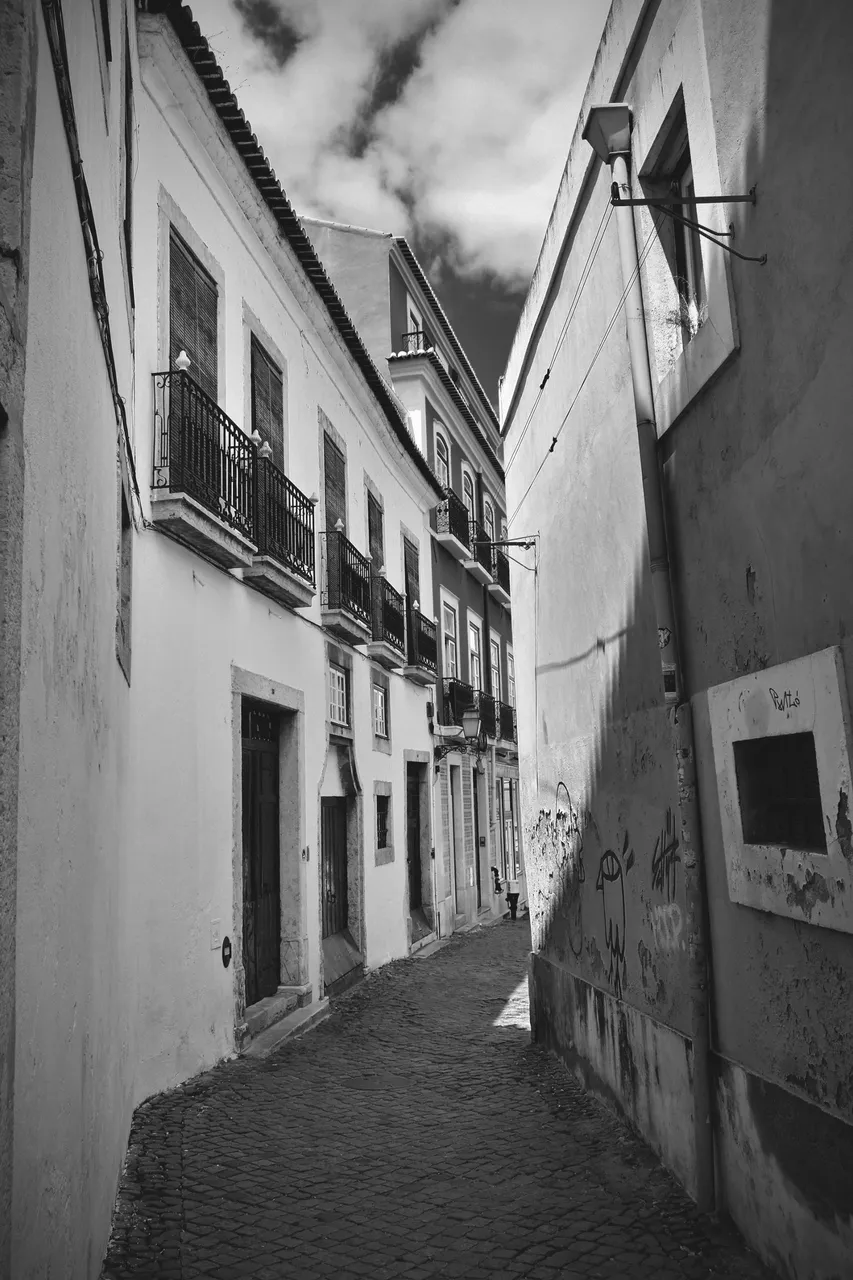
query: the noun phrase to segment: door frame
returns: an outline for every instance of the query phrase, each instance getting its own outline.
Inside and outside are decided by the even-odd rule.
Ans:
[[[270,704],[280,713],[279,766],[280,946],[280,984],[304,992],[310,991],[310,949],[307,913],[307,865],[303,853],[306,844],[305,757],[305,699],[303,691],[279,683],[257,673],[231,665],[232,741],[232,920],[222,924],[222,935],[231,937],[235,1029],[243,1025],[246,1005],[245,973],[243,963],[242,703],[244,698]]]
[[[403,754],[403,775],[407,778],[409,764],[418,767],[420,811],[421,908],[433,930],[437,928],[437,916],[436,868],[433,829],[432,792],[430,777],[431,756],[428,751],[404,749]],[[408,885],[407,881],[407,905],[409,901]]]

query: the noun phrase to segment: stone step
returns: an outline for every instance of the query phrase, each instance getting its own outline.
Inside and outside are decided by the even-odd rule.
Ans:
[[[253,1058],[264,1058],[288,1039],[307,1032],[331,1014],[330,999],[324,998],[318,1002],[296,1009],[280,1021],[270,1026],[251,1041],[243,1051],[241,1056]]]
[[[304,1002],[304,993],[302,988],[280,986],[276,993],[259,1001],[245,1010],[244,1018],[247,1036],[253,1038],[269,1027],[285,1018]]]

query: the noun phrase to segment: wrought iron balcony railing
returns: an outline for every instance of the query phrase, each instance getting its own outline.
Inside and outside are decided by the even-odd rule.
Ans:
[[[472,686],[456,679],[443,679],[443,713],[442,724],[447,725],[462,725],[462,713],[468,708],[475,704],[475,692]]]
[[[475,559],[490,575],[492,570],[492,549],[486,532],[480,522],[471,517],[470,522],[470,544]]]
[[[370,627],[371,623],[370,561],[351,544],[341,531],[329,531],[322,534],[325,568],[321,600],[323,606],[331,610],[342,610]]]
[[[481,730],[488,738],[493,739],[497,736],[496,709],[496,703],[494,697],[484,691],[477,691],[475,703],[480,714],[480,720]]]
[[[437,631],[436,624],[427,618],[417,609],[410,607],[409,612],[408,645],[408,660],[410,665],[419,667],[433,673],[437,672]]]
[[[256,530],[259,555],[270,556],[313,585],[315,572],[314,507],[307,497],[267,458],[259,458],[257,465],[257,507]]]
[[[432,338],[427,330],[423,329],[416,329],[403,334],[402,338],[403,344],[403,348],[407,354],[416,354],[427,350],[434,345]]]
[[[507,556],[499,547],[492,547],[492,563],[491,572],[498,585],[509,595],[510,591],[510,578],[509,561]]]
[[[254,444],[184,370],[155,374],[155,427],[153,487],[186,494],[215,516],[235,529],[251,541],[255,542],[255,508],[256,452]]]
[[[499,738],[505,741],[517,741],[516,720],[515,708],[503,703],[498,703]]]
[[[445,489],[445,500],[439,504],[436,510],[437,530],[438,534],[450,534],[470,550],[469,514],[465,505],[451,489]]]
[[[405,628],[405,598],[382,576],[377,574],[372,577],[372,636],[374,641],[382,641],[397,649],[404,656],[406,651]]]

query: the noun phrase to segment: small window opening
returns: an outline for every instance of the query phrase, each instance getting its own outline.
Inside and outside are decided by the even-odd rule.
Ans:
[[[389,844],[389,814],[390,800],[389,796],[377,795],[376,800],[376,839],[377,847],[381,849],[387,848]]]
[[[810,731],[736,741],[733,745],[737,785],[744,843],[748,844],[782,846],[801,850],[826,853],[826,845],[814,737]]]
[[[660,236],[671,270],[676,293],[676,310],[666,320],[681,330],[682,341],[685,346],[694,338],[707,317],[707,296],[699,231],[689,224],[699,221],[684,101],[680,100],[653,171],[644,183],[648,194],[658,198],[670,196],[678,200],[669,207],[673,217],[664,216],[660,228]]]

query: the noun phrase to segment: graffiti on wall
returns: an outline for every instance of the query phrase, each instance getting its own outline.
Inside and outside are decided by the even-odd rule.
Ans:
[[[582,886],[586,878],[584,859],[584,829],[590,820],[590,815],[575,804],[565,783],[559,780],[556,789],[554,809],[541,809],[528,837],[529,843],[543,864],[552,868],[550,875],[557,880],[556,890],[562,901],[570,948],[576,959],[580,956],[583,943],[582,904]]]
[[[622,998],[624,977],[626,938],[626,915],[624,878],[634,865],[634,851],[629,849],[630,837],[626,830],[620,857],[611,849],[606,850],[600,859],[596,888],[602,895],[604,922],[604,937],[609,959],[608,980],[612,985],[617,998]]]
[[[651,907],[650,916],[652,931],[655,943],[659,951],[671,953],[678,949],[682,942],[683,921],[681,909],[677,903],[669,902]]]
[[[677,868],[681,861],[678,851],[680,843],[675,831],[675,821],[672,810],[667,808],[664,826],[655,843],[652,859],[652,884],[654,889],[666,897],[667,903],[672,903],[676,893]]]

